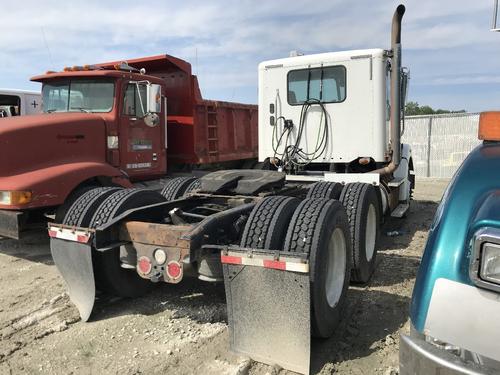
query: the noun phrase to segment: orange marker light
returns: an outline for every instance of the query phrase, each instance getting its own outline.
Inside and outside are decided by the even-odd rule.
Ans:
[[[484,112],[480,114],[478,138],[481,140],[496,141],[500,141],[500,111],[496,111],[492,112]]]

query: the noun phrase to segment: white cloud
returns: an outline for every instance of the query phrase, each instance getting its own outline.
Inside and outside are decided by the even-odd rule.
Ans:
[[[233,87],[257,88],[256,66],[260,61],[284,56],[294,49],[310,52],[316,52],[354,48],[389,47],[391,15],[398,2],[394,0],[375,1],[371,0],[275,1],[223,1],[201,2],[193,0],[179,1],[148,1],[142,2],[123,0],[119,3],[98,1],[73,1],[69,2],[29,0],[2,4],[3,19],[0,25],[0,72],[0,86],[26,87],[28,77],[50,69],[60,69],[65,66],[129,58],[168,52],[194,63],[196,52],[198,57],[197,67],[203,92],[210,97]],[[404,46],[414,61],[406,59],[413,71],[413,81],[430,81],[429,70],[435,77],[452,72],[459,65],[461,74],[468,65],[475,73],[484,66],[484,76],[492,75],[492,70],[500,68],[499,63],[480,60],[489,49],[498,49],[500,35],[489,33],[491,5],[489,1],[449,0],[408,0],[403,32]],[[443,55],[443,48],[451,57],[461,53],[460,64]],[[480,46],[479,55],[470,56],[470,46]],[[450,81],[435,79],[434,85],[449,85]],[[425,60],[438,61],[440,65],[426,66]],[[52,58],[52,64],[43,38],[42,27]],[[411,55],[412,50],[418,51],[418,55]]]

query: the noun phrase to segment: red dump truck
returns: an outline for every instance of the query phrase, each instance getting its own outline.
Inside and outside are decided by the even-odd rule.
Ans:
[[[213,169],[220,167],[237,168],[257,157],[257,106],[206,100],[202,98],[196,75],[192,75],[190,63],[169,55],[150,57],[92,65],[68,67],[59,72],[50,71],[31,80],[42,83],[43,113],[33,116],[3,119],[0,133],[0,236],[19,239],[22,233],[45,222],[47,216],[51,218],[63,217],[67,207],[89,187],[131,187],[138,184],[144,187],[160,188],[168,170],[189,171],[195,166]],[[192,180],[180,178],[175,194],[181,194]]]

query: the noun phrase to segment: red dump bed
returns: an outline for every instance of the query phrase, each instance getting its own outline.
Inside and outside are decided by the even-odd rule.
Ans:
[[[169,164],[176,163],[212,163],[257,157],[258,123],[257,106],[253,105],[207,100],[202,98],[197,78],[191,71],[191,65],[187,62],[169,55],[161,55],[139,59],[127,60],[128,64],[139,69],[146,68],[146,74],[162,78],[167,86],[166,95],[168,103],[168,122],[167,133],[168,145],[167,154]],[[103,67],[111,67],[118,62],[102,64]]]

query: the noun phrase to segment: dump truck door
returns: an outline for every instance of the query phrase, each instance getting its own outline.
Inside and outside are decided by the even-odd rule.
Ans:
[[[166,168],[166,152],[163,144],[165,123],[164,108],[159,116],[159,121],[157,124],[148,126],[145,121],[146,101],[146,86],[142,84],[138,84],[130,82],[125,85],[123,99],[122,108],[120,116],[120,141],[119,143],[121,168],[126,171],[130,177],[142,177],[157,176],[165,174]]]

